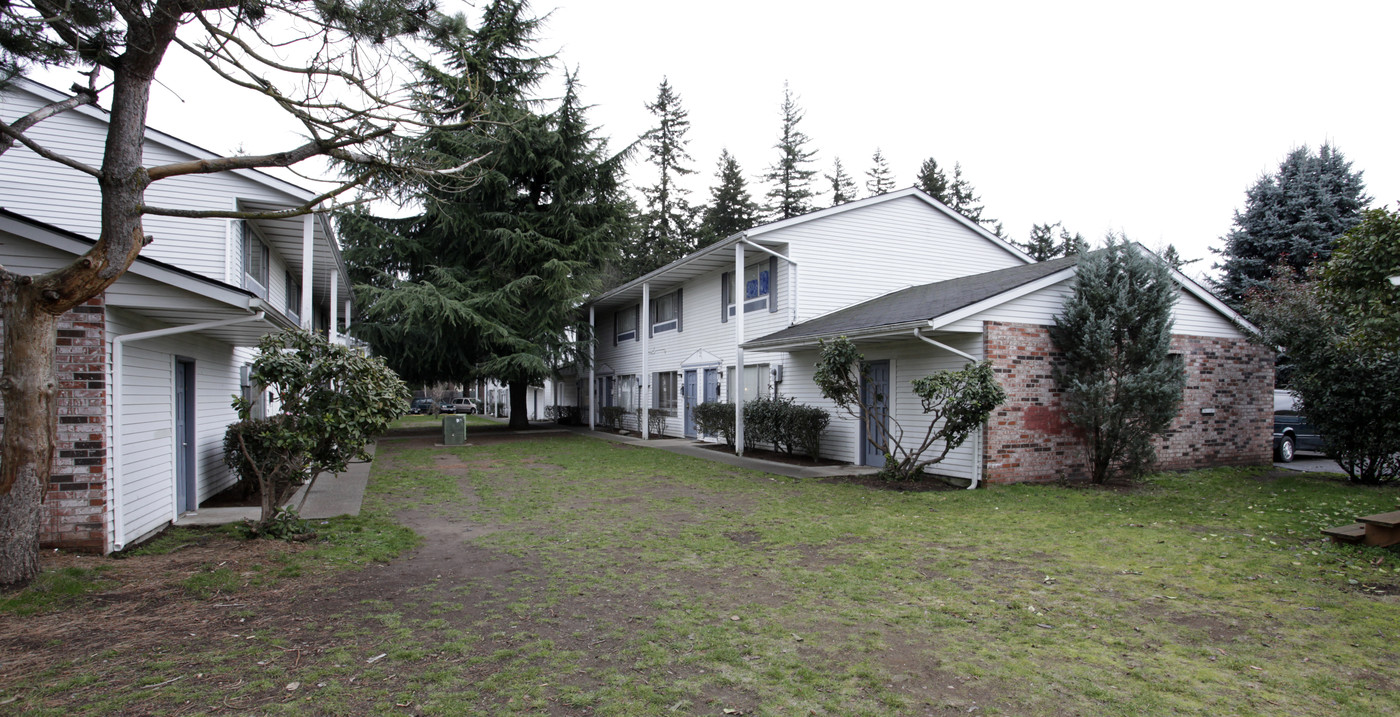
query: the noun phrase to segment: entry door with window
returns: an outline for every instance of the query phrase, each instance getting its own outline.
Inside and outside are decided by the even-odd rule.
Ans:
[[[599,424],[603,423],[603,419],[602,408],[614,405],[613,396],[614,379],[611,375],[606,377],[597,377],[595,387],[597,399],[594,410],[595,422]]]
[[[694,408],[697,403],[697,376],[695,370],[687,370],[684,374],[683,398],[684,404],[684,437],[689,438],[695,438],[696,434],[694,422]]]
[[[195,408],[194,361],[179,359],[175,365],[175,434],[176,500],[178,512],[195,511],[198,503],[195,462]]]
[[[861,398],[863,405],[867,407],[867,417],[862,429],[863,461],[864,465],[883,467],[886,462],[883,449],[888,439],[888,422],[889,400],[890,366],[889,361],[869,362],[868,377],[863,381]]]

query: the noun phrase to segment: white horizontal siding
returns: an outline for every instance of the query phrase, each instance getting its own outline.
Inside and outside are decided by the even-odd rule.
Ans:
[[[1045,325],[1053,325],[1056,316],[1060,314],[1064,303],[1074,292],[1072,278],[992,308],[944,328],[951,330],[980,332],[983,321]],[[1243,332],[1217,311],[1188,292],[1178,289],[1178,299],[1173,308],[1173,334],[1215,337],[1239,338],[1244,336]]]
[[[903,288],[1025,264],[1021,259],[919,199],[911,196],[845,212],[762,235],[764,241],[789,242],[791,255],[798,263],[798,321],[803,321]]]
[[[195,419],[196,493],[200,502],[233,484],[233,476],[222,461],[222,440],[227,425],[238,420],[229,402],[239,389],[239,372],[234,347],[196,334],[180,334],[162,338],[128,342],[124,348],[121,420],[114,428],[115,440],[120,441],[120,474],[115,479],[121,483],[124,532],[116,541],[124,543],[161,527],[174,519],[176,506],[174,372],[176,357],[195,360]],[[161,327],[120,309],[107,310],[109,337],[153,329]]]
[[[26,147],[18,145],[0,156],[0,206],[28,217],[96,240],[100,232],[100,196],[95,178],[40,157]],[[217,280],[241,284],[241,275],[230,270],[231,253],[228,240],[227,219],[197,219],[148,215],[143,220],[143,229],[154,241],[141,251],[144,256],[163,261]],[[147,205],[186,210],[234,209],[238,199],[259,200],[290,204],[296,199],[234,171],[175,177],[153,183],[146,191]],[[67,112],[43,121],[27,133],[42,146],[94,168],[100,167],[105,139],[106,123],[78,112]],[[0,116],[10,121],[42,105],[38,98],[16,87],[0,95]],[[144,145],[144,163],[147,167],[196,158],[152,140]]]

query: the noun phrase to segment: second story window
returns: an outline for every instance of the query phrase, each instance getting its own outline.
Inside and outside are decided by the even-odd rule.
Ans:
[[[745,271],[744,290],[744,311],[748,312],[767,308],[770,289],[770,270],[769,261],[747,267]]]
[[[256,234],[252,227],[244,220],[241,225],[244,272],[244,287],[263,298],[267,298],[268,292],[270,264],[270,249]]]
[[[299,322],[302,299],[301,287],[290,272],[284,272],[285,276],[286,296],[286,300],[285,313],[291,318]]]
[[[623,341],[634,340],[638,338],[638,306],[632,306],[614,313],[615,323],[615,344]]]
[[[681,290],[677,291],[652,300],[652,308],[651,329],[653,334],[676,330],[681,330],[681,305],[682,298]]]

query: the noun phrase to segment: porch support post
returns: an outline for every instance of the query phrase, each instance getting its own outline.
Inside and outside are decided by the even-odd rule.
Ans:
[[[597,340],[595,318],[595,307],[589,306],[589,322],[591,339],[589,345],[588,403],[588,424],[590,431],[595,430],[596,398],[596,350]]]
[[[651,379],[649,371],[649,347],[652,323],[649,309],[650,305],[650,282],[644,282],[642,286],[642,295],[641,304],[638,310],[639,316],[638,329],[641,333],[640,337],[641,345],[641,366],[639,406],[638,415],[640,424],[639,429],[644,439],[649,439],[649,411],[651,391]]]
[[[742,456],[744,449],[743,399],[744,393],[744,352],[742,345],[744,338],[744,315],[745,250],[743,242],[736,242],[735,247],[735,266],[734,281],[730,283],[734,291],[733,304],[735,308],[735,345],[736,357],[735,361],[734,394],[731,398],[735,405],[735,446],[736,454]]]
[[[300,322],[303,329],[311,330],[314,326],[313,315],[314,269],[314,231],[316,215],[310,212],[303,217],[302,283],[302,291],[300,313]]]
[[[330,297],[329,302],[329,324],[327,337],[329,343],[336,343],[338,320],[338,284],[339,278],[338,269],[332,268],[329,273],[329,279],[330,283],[329,292]]]
[[[344,302],[344,322],[346,331],[344,332],[348,335],[352,320],[352,301],[348,297]]]

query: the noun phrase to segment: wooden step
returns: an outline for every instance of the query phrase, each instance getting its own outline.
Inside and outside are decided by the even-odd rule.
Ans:
[[[1356,520],[1360,523],[1368,524],[1386,528],[1393,528],[1400,527],[1400,510],[1391,512],[1378,514],[1367,516],[1357,517]]]
[[[1364,539],[1366,527],[1364,523],[1356,523],[1351,525],[1322,529],[1322,533],[1330,537],[1334,542],[1357,543],[1361,543]]]

